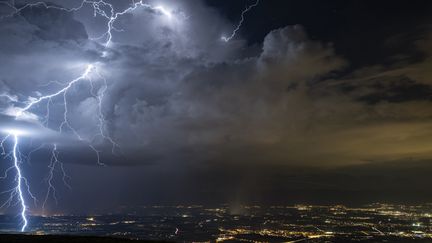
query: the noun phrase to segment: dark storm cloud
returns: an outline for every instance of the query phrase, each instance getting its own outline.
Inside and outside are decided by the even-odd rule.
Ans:
[[[11,46],[3,57],[2,80],[6,94],[17,95],[20,100],[58,89],[59,85],[44,86],[47,82],[70,80],[78,76],[87,63],[98,61],[103,74],[110,82],[103,108],[108,120],[110,132],[123,149],[123,153],[129,161],[146,162],[158,154],[170,154],[167,159],[186,156],[190,161],[227,160],[221,153],[242,162],[243,158],[255,157],[256,162],[268,160],[278,163],[356,163],[378,157],[399,157],[401,152],[386,151],[387,143],[392,140],[393,132],[404,134],[427,127],[427,120],[411,120],[403,123],[390,117],[397,109],[412,110],[406,117],[412,117],[426,108],[429,97],[427,80],[429,59],[402,66],[396,63],[391,67],[366,67],[338,77],[337,73],[349,66],[349,62],[335,54],[332,44],[310,40],[301,25],[289,26],[271,31],[264,39],[261,53],[244,59],[246,53],[255,53],[241,41],[226,43],[218,41],[221,32],[230,26],[216,12],[203,5],[186,3],[169,6],[189,17],[178,15],[175,21],[142,10],[122,18],[117,27],[125,30],[114,34],[114,45],[103,58],[100,46],[86,38],[93,35],[85,32],[86,16],[80,16],[82,23],[73,18],[73,14],[51,9],[36,7],[25,11],[19,16],[3,20],[18,26],[1,25],[10,30],[1,40]],[[80,84],[69,93],[70,120],[80,134],[91,134],[96,127],[95,120],[97,100],[89,95],[86,84]],[[426,150],[419,151],[419,141],[426,147],[430,140],[406,137],[400,144],[406,150],[403,156],[418,154],[429,156]],[[381,130],[377,140],[379,151],[369,148],[367,140],[374,139],[377,130]],[[259,151],[257,156],[248,156],[250,148]],[[8,101],[7,109],[20,103]],[[427,41],[419,41],[418,46],[426,45]],[[52,109],[62,115],[60,107]],[[152,151],[150,156],[140,151]],[[205,156],[207,150],[216,151]],[[419,47],[424,52],[427,47]],[[424,73],[424,77],[416,77]],[[47,24],[54,21],[55,25]]]
[[[36,36],[43,40],[77,40],[81,39],[84,40],[88,38],[84,25],[72,18],[72,13],[68,13],[60,12],[55,9],[33,8],[26,8],[21,11],[20,15],[30,24],[38,28],[38,29],[35,33]]]
[[[152,48],[135,61],[142,62],[139,69],[135,68],[137,63],[129,63],[115,73],[123,77],[122,82],[116,83],[115,93],[109,98],[113,100],[118,99],[112,113],[116,122],[115,129],[123,143],[132,142],[141,146],[170,147],[187,149],[195,147],[200,150],[206,150],[206,146],[213,146],[213,149],[223,149],[232,147],[257,146],[268,144],[281,144],[289,118],[289,100],[306,91],[302,89],[291,94],[285,90],[293,83],[305,85],[305,80],[317,78],[324,73],[341,68],[345,65],[345,61],[333,55],[331,48],[309,40],[300,26],[293,26],[271,32],[265,42],[263,55],[253,58],[207,64],[188,58],[181,58],[176,62],[174,57],[167,58],[166,62],[153,63],[153,59],[156,55],[158,61],[165,60],[166,49],[160,49]],[[164,63],[170,63],[168,66],[160,65]],[[299,104],[292,104],[293,108]],[[150,50],[156,49],[157,53]],[[161,53],[163,57],[158,57]]]

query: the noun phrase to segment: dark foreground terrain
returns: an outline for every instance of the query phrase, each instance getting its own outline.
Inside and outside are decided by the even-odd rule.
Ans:
[[[57,243],[90,243],[88,242],[95,243],[139,243],[152,242],[154,241],[136,240],[131,240],[119,238],[102,237],[70,236],[48,235],[29,235],[7,234],[0,234],[0,242],[15,243]]]
[[[0,242],[15,243],[83,243],[89,243],[87,242],[96,243],[137,243],[158,242],[162,242],[160,241],[131,240],[119,238],[105,237],[77,236],[44,235],[34,235],[4,234],[0,234]],[[415,242],[422,243],[431,243],[432,241],[427,239],[402,239],[395,237],[379,237],[375,239],[366,239],[361,242],[376,243],[386,242],[403,243]],[[348,238],[344,237],[328,239],[307,239],[296,241],[289,241],[292,242],[308,242],[312,243],[329,242],[337,243],[350,242],[358,242],[358,240]],[[234,240],[230,240],[227,242],[237,242]],[[248,242],[256,242],[258,241],[251,240]]]

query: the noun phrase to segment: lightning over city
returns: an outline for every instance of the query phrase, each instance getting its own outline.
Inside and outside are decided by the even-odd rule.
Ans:
[[[87,64],[82,74],[78,77],[72,80],[65,82],[65,86],[56,92],[38,97],[29,99],[26,106],[15,110],[13,115],[17,121],[29,116],[32,108],[46,101],[46,113],[44,125],[48,126],[50,118],[50,106],[54,98],[62,95],[64,109],[63,110],[63,119],[58,128],[58,132],[62,133],[68,130],[74,134],[78,140],[87,143],[90,148],[95,152],[97,165],[104,165],[100,158],[100,151],[92,144],[92,140],[99,137],[110,142],[112,146],[112,154],[119,145],[106,132],[106,123],[102,108],[104,96],[108,87],[107,81],[97,69],[97,63]],[[61,7],[44,2],[39,2],[27,4],[17,8],[13,2],[1,2],[15,11],[11,14],[0,17],[5,18],[10,18],[19,14],[26,9],[41,6],[46,9],[52,9],[69,12],[75,12],[80,10],[86,5],[90,5],[93,9],[94,13],[94,17],[101,16],[107,19],[107,29],[100,37],[92,38],[95,40],[105,39],[104,45],[107,49],[112,41],[113,31],[120,31],[114,25],[118,18],[139,8],[145,8],[154,11],[155,13],[164,15],[169,18],[172,18],[172,14],[162,6],[153,6],[142,1],[135,2],[129,7],[119,12],[117,12],[112,4],[103,1],[95,1],[83,0],[78,7],[68,8]],[[99,133],[95,134],[89,141],[83,138],[71,124],[68,117],[68,92],[77,82],[90,81],[90,94],[97,100],[98,112],[97,116]],[[28,207],[23,192],[23,183],[29,195],[35,200],[34,196],[30,192],[30,188],[26,179],[23,175],[21,171],[20,165],[23,161],[19,152],[19,136],[21,132],[14,130],[6,130],[6,135],[1,142],[2,155],[8,157],[10,154],[6,152],[4,143],[10,138],[13,137],[13,143],[12,156],[14,163],[13,167],[16,171],[16,177],[17,185],[13,189],[5,192],[10,192],[10,196],[2,206],[9,206],[15,199],[21,204],[22,212],[21,210],[22,226],[21,231],[25,231],[28,223],[26,216]],[[55,143],[51,151],[52,155],[48,166],[49,172],[46,180],[47,186],[47,191],[42,206],[43,209],[51,196],[57,204],[57,196],[55,186],[53,180],[56,168],[61,170],[63,184],[70,188],[70,186],[66,181],[68,177],[65,171],[63,163],[59,160],[57,146]],[[96,90],[91,76],[92,74],[96,75],[98,79],[103,81],[100,89]],[[1,95],[14,102],[18,101],[15,97],[6,94]],[[5,171],[6,176],[1,179],[6,179],[10,168]]]
[[[44,243],[91,242],[111,243],[124,242],[367,242],[424,243],[432,240],[432,152],[432,24],[432,1],[366,0],[271,0],[0,0],[0,242]]]

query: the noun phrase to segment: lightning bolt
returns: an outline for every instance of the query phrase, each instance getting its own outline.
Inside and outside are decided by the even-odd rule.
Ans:
[[[5,146],[4,144],[9,137],[11,135],[8,135],[6,136],[2,139],[0,143],[0,147],[2,150],[2,151],[1,155],[4,156],[6,155],[6,152],[4,146]]]
[[[93,64],[88,64],[83,74],[67,83],[67,85],[56,92],[38,98],[33,100],[29,101],[27,105],[19,110],[15,115],[15,119],[20,119],[34,107],[39,104],[45,101],[47,102],[47,114],[45,118],[47,125],[49,118],[50,110],[50,106],[52,99],[59,96],[63,96],[64,111],[63,116],[63,120],[59,127],[59,131],[61,134],[66,127],[74,133],[80,141],[85,141],[70,123],[68,119],[68,112],[67,93],[69,89],[79,82],[86,80],[90,81],[92,95],[97,99],[98,103],[99,135],[113,144],[113,151],[117,145],[111,137],[105,133],[105,120],[102,111],[102,104],[103,98],[107,89],[107,82]],[[30,196],[35,199],[31,193],[27,181],[22,175],[20,166],[21,162],[21,156],[18,150],[19,139],[18,138],[19,131],[11,132],[0,141],[1,154],[7,158],[11,154],[6,154],[5,143],[10,137],[14,137],[14,145],[12,151],[12,157],[14,162],[14,166],[7,169],[3,178],[6,179],[9,172],[14,168],[16,171],[16,177],[17,185],[12,189],[8,190],[2,193],[10,193],[10,197],[2,206],[10,206],[16,197],[21,204],[21,216],[23,223],[21,231],[26,229],[28,222],[26,216],[27,208],[23,193],[23,183],[24,183]],[[67,182],[68,177],[64,169],[64,165],[58,158],[58,153],[57,146],[55,143],[51,152],[52,154],[49,166],[49,173],[47,179],[48,189],[42,207],[44,209],[51,194],[57,204],[57,197],[55,188],[53,182],[55,169],[59,168],[62,174],[63,183],[69,188],[71,187]],[[96,93],[94,89],[93,81],[90,77],[91,72],[95,72],[103,81],[102,88]],[[91,144],[88,145],[96,152],[98,164],[103,165],[100,160],[99,151]]]
[[[66,173],[64,168],[63,163],[62,164],[58,158],[59,154],[56,143],[53,146],[50,163],[48,167],[49,169],[48,177],[46,178],[48,185],[47,193],[46,194],[45,199],[42,205],[42,209],[45,209],[45,205],[46,205],[51,194],[56,204],[58,203],[56,192],[56,189],[53,183],[54,176],[55,170],[58,166],[62,175],[62,180],[65,186],[71,189],[71,186],[66,182],[69,177]]]
[[[26,214],[28,207],[25,200],[24,195],[25,191],[33,199],[36,204],[36,199],[30,191],[27,179],[23,175],[20,166],[22,162],[22,156],[19,150],[19,131],[10,131],[8,135],[1,141],[0,146],[2,150],[2,154],[12,158],[13,165],[6,170],[4,176],[1,177],[1,179],[6,179],[10,171],[15,170],[15,177],[14,181],[16,182],[15,186],[8,190],[1,193],[9,193],[9,198],[5,202],[0,208],[7,207],[11,206],[15,198],[17,199],[17,203],[12,205],[20,204],[21,210],[20,215],[22,222],[21,231],[24,232],[28,224],[28,220]],[[11,153],[5,154],[5,142],[12,137],[13,139],[13,145]]]
[[[64,83],[55,82],[64,86],[64,87],[55,92],[36,98],[29,99],[24,107],[20,108],[15,112],[14,116],[16,120],[23,119],[28,115],[32,115],[31,110],[36,106],[46,101],[46,113],[42,123],[45,127],[49,127],[50,113],[50,106],[54,98],[59,97],[63,97],[63,119],[58,128],[59,132],[63,133],[66,129],[73,133],[79,140],[86,143],[96,154],[97,160],[97,164],[104,165],[100,159],[100,151],[93,145],[92,141],[99,137],[111,143],[113,154],[117,145],[107,132],[106,120],[102,108],[103,101],[108,87],[107,81],[101,74],[97,68],[97,63],[92,63],[87,65],[84,71],[81,75],[74,79]],[[102,0],[82,0],[78,6],[71,8],[66,8],[44,2],[37,2],[18,7],[17,8],[14,1],[10,2],[4,1],[0,3],[6,5],[12,9],[12,13],[4,16],[0,16],[0,20],[6,18],[18,15],[25,9],[35,7],[43,7],[46,9],[55,9],[68,12],[75,12],[80,10],[85,6],[90,6],[93,10],[94,17],[100,16],[106,19],[106,30],[102,35],[90,39],[97,41],[102,40],[102,44],[105,48],[109,48],[112,44],[113,32],[123,31],[115,26],[116,22],[120,17],[133,11],[139,8],[147,9],[157,14],[165,16],[170,19],[172,18],[174,13],[166,9],[162,6],[155,6],[139,1],[133,1],[129,7],[121,11],[116,11],[113,5]],[[88,140],[84,139],[72,125],[68,118],[68,101],[67,96],[70,89],[78,83],[85,81],[89,81],[91,95],[96,99],[98,107],[97,117],[98,123],[98,132],[93,138]],[[14,162],[12,166],[5,170],[5,174],[0,179],[6,179],[11,172],[15,169],[15,177],[16,185],[12,188],[3,192],[10,194],[9,198],[0,208],[7,206],[11,206],[14,201],[21,205],[21,214],[22,224],[21,231],[25,231],[28,224],[26,215],[28,207],[24,195],[25,193],[33,199],[36,205],[36,199],[31,192],[27,180],[22,174],[20,165],[23,163],[22,155],[19,151],[19,139],[20,131],[6,131],[7,135],[0,141],[0,153],[6,158],[10,158]],[[58,145],[54,144],[51,150],[51,158],[48,168],[48,175],[46,179],[48,186],[42,206],[44,209],[51,196],[57,204],[57,196],[54,184],[54,178],[56,170],[60,170],[62,176],[62,180],[66,187],[71,188],[67,182],[68,176],[65,171],[63,163],[59,159]],[[102,83],[97,90],[90,74],[95,74]],[[13,147],[11,152],[6,153],[6,142],[13,137]],[[0,97],[4,97],[13,102],[18,103],[17,97],[6,94],[0,94]],[[43,147],[44,144],[29,154]],[[103,56],[107,53],[103,51]]]
[[[251,5],[246,7],[242,12],[241,14],[241,18],[238,24],[234,30],[232,31],[231,35],[227,36],[222,36],[221,39],[222,40],[226,42],[228,42],[235,37],[237,33],[241,27],[243,23],[245,20],[245,14],[255,7],[258,6],[260,0],[256,0],[256,2],[255,3]]]
[[[76,83],[84,79],[89,75],[90,71],[94,68],[92,64],[89,64],[83,74],[77,78],[69,82],[66,87],[65,87],[58,91],[54,93],[49,95],[43,96],[33,101],[30,101],[28,105],[18,111],[15,118],[19,118],[24,114],[22,113],[26,112],[34,106],[39,103],[45,100],[49,100],[61,94],[65,97],[66,97],[66,93],[68,89],[69,89]],[[67,122],[68,121],[64,122],[67,123]]]
[[[91,93],[97,101],[98,105],[98,121],[99,133],[95,135],[92,140],[99,136],[108,141],[112,144],[112,152],[114,153],[115,148],[119,147],[109,135],[105,133],[106,127],[106,121],[103,114],[102,109],[102,104],[104,96],[108,87],[106,79],[99,72],[94,64],[89,64],[86,68],[82,75],[68,82],[66,86],[54,93],[42,96],[29,102],[24,108],[19,109],[15,116],[16,119],[19,119],[27,113],[32,108],[42,102],[47,101],[47,113],[45,117],[45,124],[47,124],[49,120],[50,110],[50,105],[54,97],[62,96],[64,108],[63,119],[59,127],[59,132],[62,133],[66,129],[70,130],[80,141],[88,143],[88,146],[96,153],[97,159],[97,163],[100,165],[106,165],[100,161],[100,151],[96,149],[94,145],[92,145],[90,141],[86,141],[70,123],[68,117],[68,108],[67,91],[71,88],[77,83],[85,80],[89,81],[91,88]],[[96,94],[94,90],[94,82],[89,75],[93,72],[96,73],[98,77],[102,80],[103,85],[102,86]]]
[[[120,12],[116,12],[113,5],[102,0],[95,1],[87,0],[83,0],[79,6],[72,8],[68,8],[60,7],[55,5],[51,5],[45,2],[39,2],[28,4],[18,8],[13,4],[6,2],[0,3],[8,6],[13,9],[13,13],[4,16],[1,18],[10,17],[18,14],[25,9],[34,7],[41,6],[47,9],[55,9],[68,12],[75,12],[81,10],[84,6],[88,5],[93,8],[93,16],[95,17],[100,16],[107,19],[106,27],[106,31],[101,35],[90,39],[95,40],[105,39],[105,43],[103,44],[106,48],[111,44],[113,35],[112,32],[115,31],[123,31],[116,28],[115,23],[118,19],[118,18],[139,8],[147,9],[166,16],[172,19],[173,13],[169,11],[162,6],[153,6],[149,4],[145,3],[141,0],[137,2],[133,1],[132,5]]]
[[[172,14],[162,6],[153,6],[145,3],[141,0],[133,3],[132,6],[120,12],[115,13],[112,5],[103,1],[95,2],[92,3],[94,10],[94,16],[100,15],[100,16],[104,17],[108,20],[107,25],[107,31],[100,36],[92,39],[99,39],[106,38],[105,47],[107,47],[111,44],[112,38],[112,31],[122,31],[113,26],[118,18],[119,17],[135,10],[140,7],[154,11],[164,15],[170,18],[172,17]],[[107,7],[110,9],[109,14],[105,11],[101,9],[101,5]]]
[[[22,175],[21,170],[19,166],[19,161],[17,153],[19,140],[18,135],[14,134],[13,136],[14,138],[13,153],[14,167],[16,171],[17,175],[17,184],[16,189],[19,196],[19,200],[21,204],[22,209],[21,212],[21,217],[23,221],[23,224],[21,230],[23,232],[27,226],[28,222],[27,218],[26,217],[26,213],[27,207],[23,196],[22,187],[22,183],[24,179]]]
[[[107,89],[107,82],[93,64],[88,64],[83,74],[67,83],[67,85],[56,92],[29,101],[25,107],[19,109],[15,115],[15,119],[20,119],[34,107],[39,104],[45,101],[47,102],[47,114],[45,118],[46,125],[48,123],[50,112],[50,106],[52,99],[59,96],[63,96],[64,111],[63,116],[63,120],[59,127],[59,131],[61,134],[66,127],[73,132],[80,141],[85,141],[71,124],[68,119],[68,112],[67,93],[69,89],[79,82],[86,80],[90,81],[92,95],[97,99],[98,103],[99,136],[109,141],[113,144],[113,153],[115,146],[118,146],[110,136],[106,134],[105,121],[102,110],[102,106],[103,98]],[[10,206],[15,198],[22,206],[21,217],[23,222],[22,231],[26,229],[28,222],[26,217],[27,207],[23,193],[23,187],[27,188],[28,194],[36,201],[35,197],[31,194],[29,186],[26,179],[22,175],[20,166],[21,162],[21,155],[18,149],[19,139],[18,137],[19,131],[12,131],[0,141],[1,155],[13,158],[14,165],[6,170],[2,179],[6,179],[11,170],[15,168],[17,185],[13,188],[2,193],[10,193],[9,199],[0,207]],[[54,144],[50,163],[48,167],[49,171],[47,179],[48,188],[42,208],[44,208],[51,194],[57,204],[57,196],[53,181],[55,169],[59,168],[62,174],[63,183],[69,188],[71,187],[67,182],[68,177],[64,169],[64,165],[58,158],[58,154],[57,145]],[[102,88],[95,92],[93,81],[90,77],[91,72],[95,72],[99,78],[103,80]],[[14,145],[11,153],[6,154],[5,144],[7,140],[12,137],[14,138]],[[99,152],[89,141],[89,147],[96,152],[98,165],[104,165],[100,160]]]
[[[18,102],[18,98],[15,96],[10,95],[6,93],[2,93],[1,95],[0,93],[0,97],[3,97],[7,99],[12,102]]]

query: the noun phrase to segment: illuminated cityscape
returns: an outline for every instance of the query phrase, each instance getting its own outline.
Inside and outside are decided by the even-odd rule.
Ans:
[[[351,207],[340,205],[325,206],[311,205],[277,206],[243,206],[235,208],[231,208],[226,205],[218,207],[207,207],[198,205],[188,206],[149,206],[137,207],[134,214],[126,214],[122,213],[123,208],[111,215],[75,216],[34,216],[30,217],[32,234],[55,234],[101,236],[148,240],[199,242],[228,242],[232,241],[255,242],[294,242],[302,240],[309,242],[337,241],[344,242],[357,242],[374,240],[374,242],[408,242],[426,240],[432,240],[432,204],[419,205],[415,206],[376,203],[359,207]],[[13,230],[14,226],[10,220],[11,216],[2,215],[0,219],[0,226],[3,231]]]

